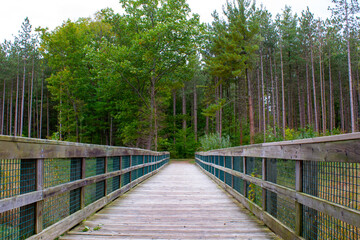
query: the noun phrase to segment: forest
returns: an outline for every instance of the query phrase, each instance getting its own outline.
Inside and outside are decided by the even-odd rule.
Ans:
[[[33,28],[29,19],[25,18],[17,36],[10,40],[5,40],[0,46],[0,134],[7,135],[109,145],[144,148],[160,151],[170,151],[173,158],[192,157],[195,151],[266,142],[288,140],[354,132],[359,130],[360,84],[359,74],[360,62],[360,35],[359,6],[357,0],[333,0],[330,19],[317,19],[308,7],[299,16],[288,6],[274,17],[263,7],[250,0],[228,1],[223,7],[223,13],[213,12],[213,22],[209,24],[201,23],[199,15],[192,13],[185,0],[119,0],[125,12],[116,14],[112,9],[101,9],[91,18],[81,18],[76,21],[65,20],[62,25],[51,31],[44,27]]]

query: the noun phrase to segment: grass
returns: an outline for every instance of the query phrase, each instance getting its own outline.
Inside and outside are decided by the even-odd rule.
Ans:
[[[173,162],[187,162],[193,164],[195,164],[195,159],[172,159],[171,158],[170,163]]]

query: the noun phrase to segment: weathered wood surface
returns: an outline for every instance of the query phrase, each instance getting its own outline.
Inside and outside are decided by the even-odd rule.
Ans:
[[[115,156],[132,155],[153,155],[158,156],[164,154],[169,154],[166,152],[156,152],[142,149],[99,145],[88,144],[69,142],[29,138],[8,136],[4,136],[0,135],[0,159],[29,159],[62,158],[74,158]]]
[[[180,162],[171,164],[155,176],[143,183],[90,218],[85,222],[59,239],[66,240],[82,239],[86,240],[93,239],[277,239],[276,235],[261,223],[234,199],[229,196],[205,175],[193,164]],[[87,233],[83,231],[86,225],[91,229]]]
[[[198,154],[205,156],[217,155],[220,156],[240,156],[266,158],[286,159],[297,160],[316,161],[335,162],[349,162],[360,163],[360,133],[352,133],[348,134],[338,135],[308,139],[289,141],[267,143],[245,146],[214,150],[206,152],[199,152]]]

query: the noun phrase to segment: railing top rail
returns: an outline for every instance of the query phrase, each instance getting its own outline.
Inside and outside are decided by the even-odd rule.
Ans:
[[[24,159],[47,158],[71,158],[94,157],[114,156],[133,155],[152,155],[156,156],[170,153],[166,152],[157,152],[149,150],[134,148],[88,144],[71,142],[27,138],[23,137],[5,136],[0,136],[0,159]]]
[[[360,133],[352,133],[350,134],[346,134],[322,137],[298,140],[278,142],[267,143],[243,146],[221,149],[213,150],[205,152],[198,152],[197,154],[205,156],[215,155],[224,156],[242,156],[266,158],[289,159],[295,160],[318,161],[341,162],[360,162]]]

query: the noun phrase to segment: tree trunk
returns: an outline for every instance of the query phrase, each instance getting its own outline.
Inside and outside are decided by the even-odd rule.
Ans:
[[[193,92],[194,96],[194,112],[193,116],[194,120],[194,132],[195,140],[197,143],[198,137],[198,121],[197,116],[198,112],[197,99],[197,92],[196,81],[194,80]]]
[[[261,132],[262,130],[262,115],[261,106],[262,108],[261,103],[261,97],[262,99],[261,95],[260,84],[261,86],[260,80],[260,76],[259,69],[257,69],[257,88],[258,96],[257,98],[258,102],[257,100],[258,106],[258,132]]]
[[[0,134],[3,135],[4,133],[4,126],[5,110],[5,95],[6,89],[5,91],[6,85],[5,79],[4,78],[3,85],[2,100],[1,115]]]
[[[46,124],[47,122],[46,126],[47,124],[47,138],[50,138],[50,126],[49,119],[50,121],[49,112],[49,97],[47,92],[47,99],[46,97],[47,101],[47,119]]]
[[[209,116],[206,116],[205,119],[205,134],[208,135],[209,133]],[[206,107],[207,108],[210,106],[207,104]]]
[[[345,123],[344,116],[344,110],[343,95],[342,86],[341,73],[339,70],[338,74],[339,82],[340,98],[340,113],[341,127],[341,131],[344,132],[345,130],[344,121]]]
[[[176,140],[176,89],[174,89],[173,92],[173,142],[175,146]]]
[[[219,110],[219,136],[221,140],[222,134],[222,115],[223,111],[222,110],[222,106]],[[220,83],[219,86],[219,96],[221,100],[223,98],[223,94],[222,83]]]
[[[44,84],[43,77],[42,75],[41,86],[41,92],[40,107],[40,113],[39,128],[39,138],[42,138],[42,125],[43,119],[42,121],[43,117],[43,94]]]
[[[12,135],[12,122],[13,106],[13,81],[11,81],[11,86],[10,101],[10,109],[9,124],[9,135]]]
[[[150,132],[148,140],[147,149],[151,149],[153,139],[154,135],[154,128],[153,130],[154,125],[155,103],[155,84],[153,79],[151,79],[150,84],[150,108],[151,112],[150,117]]]
[[[16,87],[16,96],[15,107],[15,111],[14,128],[14,136],[18,136],[18,123],[19,105],[19,74],[19,57],[18,55],[17,70]]]
[[[184,87],[182,89],[182,113],[183,117],[182,126],[184,131],[185,131],[187,127],[186,116],[186,99],[185,88],[185,84]]]
[[[247,68],[246,71],[246,76],[248,88],[248,94],[249,108],[249,112],[250,130],[250,144],[254,144],[255,129],[254,122],[253,104],[253,100],[251,88],[251,83],[249,73]]]
[[[285,97],[284,80],[284,74],[283,63],[282,50],[282,46],[280,46],[280,53],[281,69],[281,73],[282,91],[282,132],[284,140],[285,140],[285,137],[286,121],[285,102]]]
[[[32,121],[32,106],[33,90],[34,74],[34,60],[33,58],[32,67],[31,79],[30,88],[30,96],[29,103],[28,120],[28,135],[29,139],[31,137]]]
[[[314,108],[315,126],[315,132],[319,132],[318,116],[317,103],[316,90],[315,75],[314,62],[313,51],[312,42],[310,46],[311,57],[312,75],[313,90]]]
[[[311,93],[309,77],[309,68],[307,62],[306,64],[306,76],[307,92],[307,115],[308,119],[307,120],[309,125],[311,125],[313,124],[312,119],[312,111],[311,102],[312,104]]]
[[[306,127],[305,126],[305,123],[303,103],[301,96],[301,88],[300,79],[300,75],[298,67],[297,68],[297,77],[298,93],[299,109],[300,126],[302,128]]]
[[[23,128],[24,111],[25,95],[25,88],[26,72],[26,59],[24,56],[24,63],[23,76],[22,93],[22,97],[20,119],[20,125],[19,136],[22,136]]]
[[[322,121],[322,131],[325,136],[326,130],[326,115],[325,102],[324,89],[325,87],[323,83],[323,75],[322,60],[321,47],[322,45],[320,40],[319,53],[319,64],[320,82],[321,99],[321,103]]]
[[[332,80],[331,63],[331,58],[330,49],[329,51],[329,99],[330,121],[330,131],[332,132],[335,127],[333,126],[335,126],[334,122],[335,118],[334,111],[333,89]]]
[[[262,93],[262,99],[261,97],[262,104],[263,124],[263,134],[264,142],[266,142],[266,123],[265,106],[265,92],[264,75],[263,62],[263,58],[262,51],[260,51],[261,65],[261,75]]]
[[[271,110],[273,117],[273,133],[276,138],[277,133],[276,132],[276,111],[275,96],[274,81],[273,72],[272,59],[271,54],[271,50],[269,50],[270,60],[270,68],[271,86],[271,93],[272,99]]]

